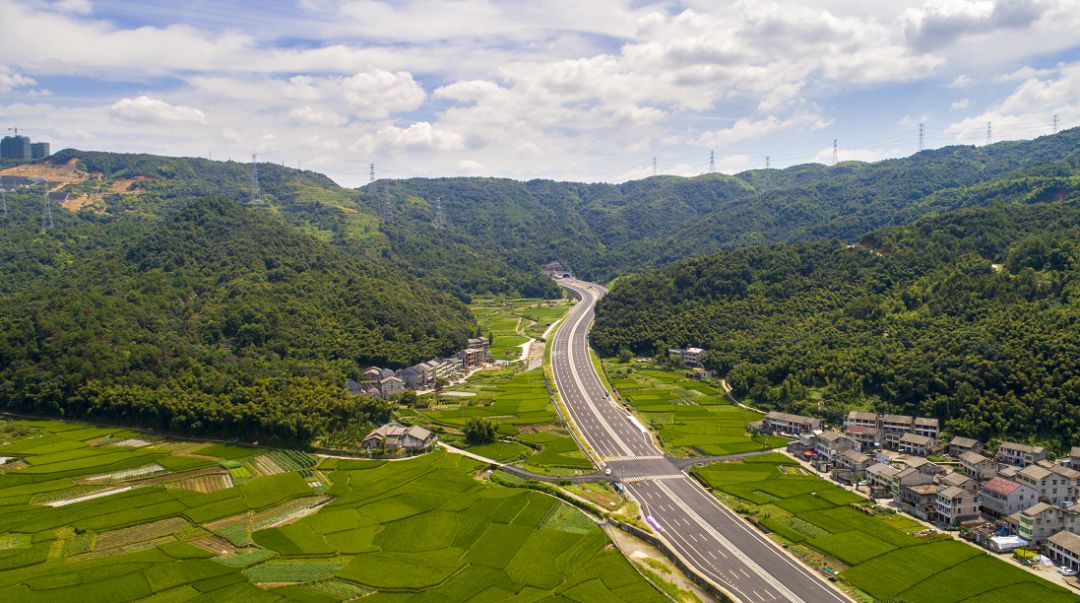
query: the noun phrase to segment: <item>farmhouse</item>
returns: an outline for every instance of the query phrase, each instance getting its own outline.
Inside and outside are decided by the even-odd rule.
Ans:
[[[1002,463],[1022,467],[1033,464],[1048,457],[1048,452],[1046,448],[1041,446],[1035,446],[1010,442],[1003,442],[998,449],[996,460]]]
[[[952,526],[956,526],[968,521],[978,520],[980,516],[979,499],[977,494],[958,486],[948,486],[937,493],[936,506],[937,515],[943,523]]]
[[[895,450],[898,446],[900,438],[904,435],[912,432],[914,427],[914,421],[913,417],[904,415],[885,414],[881,416],[881,428],[883,444],[887,448]]]
[[[825,431],[816,435],[814,448],[816,452],[830,462],[835,462],[836,457],[842,452],[854,449],[856,445],[854,441],[840,433],[835,431]]]
[[[385,399],[395,394],[403,392],[405,388],[404,383],[401,379],[395,376],[390,376],[383,379],[379,382],[379,392]]]
[[[780,433],[784,434],[797,435],[814,431],[820,430],[822,426],[821,419],[773,411],[766,414],[762,422],[762,430],[771,433]]]
[[[951,457],[958,458],[963,452],[970,452],[981,453],[983,448],[982,444],[978,439],[956,436],[950,442],[948,446],[948,452]]]
[[[377,428],[361,441],[362,447],[369,450],[382,449],[403,449],[411,452],[428,450],[433,446],[437,439],[435,434],[420,426],[406,426],[390,423]]]
[[[1065,500],[1075,498],[1076,487],[1074,482],[1070,484],[1066,478],[1045,467],[1036,464],[1024,467],[1017,474],[1015,479],[1036,491],[1040,499],[1056,505],[1061,503]]]
[[[916,434],[917,433],[907,433],[900,437],[897,443],[899,451],[916,456],[925,457],[930,455],[936,443],[934,439],[930,437]]]
[[[937,439],[939,431],[939,422],[937,418],[916,417],[914,420],[914,434],[932,439]]]
[[[1075,531],[1078,517],[1076,512],[1058,507],[1044,502],[1039,502],[1016,514],[1011,519],[1016,523],[1018,535],[1033,543],[1040,543],[1063,529]]]
[[[458,357],[461,359],[463,369],[466,370],[483,367],[489,362],[490,354],[487,349],[468,348],[458,353]]]
[[[1074,570],[1080,570],[1080,536],[1070,531],[1061,531],[1049,537],[1043,548],[1050,558],[1056,563]]]
[[[1000,477],[995,477],[983,486],[980,497],[983,510],[992,515],[1000,517],[1006,517],[1026,508],[1039,501],[1036,491],[1028,486]]]
[[[959,456],[961,471],[967,476],[980,482],[989,480],[996,476],[998,467],[997,463],[990,459],[982,455],[975,452],[963,452]]]
[[[846,476],[850,479],[861,479],[865,476],[867,468],[874,464],[873,458],[868,455],[851,449],[839,453],[834,459],[835,469],[834,473],[839,476]]]

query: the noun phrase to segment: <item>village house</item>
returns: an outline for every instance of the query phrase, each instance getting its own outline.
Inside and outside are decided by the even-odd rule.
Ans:
[[[822,427],[822,420],[815,418],[779,412],[775,411],[771,411],[765,415],[761,425],[762,431],[769,433],[776,433],[792,435],[797,435],[820,430]]]
[[[939,422],[937,418],[916,417],[914,420],[914,433],[934,440],[938,437],[939,431]]]
[[[937,497],[939,489],[937,485],[932,483],[922,483],[924,484],[908,485],[902,486],[900,490],[899,503],[900,510],[924,521],[932,520],[936,516],[937,508]]]
[[[976,452],[964,452],[959,455],[960,467],[962,472],[967,476],[977,481],[982,482],[988,481],[997,475],[998,465],[996,462]]]
[[[1068,466],[1051,462],[1047,460],[1043,460],[1036,463],[1038,465],[1046,468],[1062,477],[1074,490],[1072,498],[1080,491],[1080,471]]]
[[[897,449],[902,453],[923,457],[929,456],[936,445],[936,441],[932,438],[914,433],[907,433],[900,437],[897,443]]]
[[[394,376],[395,372],[392,370],[373,366],[364,370],[361,376],[361,382],[364,383],[378,384],[386,377]]]
[[[861,426],[875,431],[880,428],[879,416],[877,413],[864,411],[853,411],[848,413],[844,423],[844,427],[855,426]]]
[[[856,445],[854,441],[840,433],[835,431],[824,431],[816,435],[814,449],[819,455],[831,463],[835,462],[835,457],[840,453],[845,451],[854,449]]]
[[[1015,477],[1016,481],[1024,484],[1036,491],[1040,499],[1055,505],[1059,505],[1065,500],[1071,500],[1075,498],[1075,482],[1071,483],[1063,476],[1037,464],[1033,464],[1025,467],[1019,471]]]
[[[1011,442],[1003,442],[999,447],[997,452],[996,461],[1019,467],[1025,467],[1035,463],[1048,457],[1048,452],[1046,448],[1041,446],[1035,446]]]
[[[1075,570],[1080,570],[1080,536],[1068,530],[1057,533],[1049,537],[1043,547],[1044,553],[1057,564]]]
[[[981,488],[978,482],[958,471],[952,471],[952,472],[939,476],[937,480],[939,485],[944,488],[951,487],[959,487],[976,494]]]
[[[866,472],[867,478],[875,498],[891,498],[899,500],[904,489],[933,483],[934,478],[934,472],[918,466],[908,466],[898,467],[882,463],[878,463],[867,468]]]
[[[1006,517],[1029,507],[1039,501],[1036,491],[1028,486],[1002,477],[995,477],[983,485],[980,495],[981,508],[989,514],[999,517]]]
[[[850,481],[854,481],[864,479],[866,475],[866,469],[875,463],[874,459],[870,456],[864,453],[859,452],[853,449],[849,449],[839,453],[834,460],[834,478]]]
[[[404,382],[399,378],[395,376],[391,376],[383,379],[379,382],[379,391],[382,397],[389,398],[394,395],[404,392],[405,388]]]
[[[1076,469],[1080,469],[1080,446],[1075,446],[1071,448],[1069,457],[1066,460],[1071,468]]]
[[[870,427],[858,424],[844,425],[844,435],[852,440],[856,443],[856,449],[861,452],[868,452],[873,450],[877,447],[879,439],[879,433],[876,427]]]
[[[1078,515],[1075,511],[1063,508],[1044,502],[1039,502],[1017,513],[1011,518],[1015,524],[1018,534],[1033,544],[1039,544],[1061,530],[1075,530],[1077,526]]]
[[[431,376],[425,365],[419,364],[408,367],[397,372],[396,377],[400,379],[406,388],[417,390],[425,389],[429,382],[428,376]]]
[[[485,349],[490,347],[491,342],[488,337],[477,337],[475,338],[469,338],[467,341],[467,348],[478,349]]]
[[[959,436],[955,436],[950,442],[948,446],[948,454],[957,459],[963,452],[970,452],[981,453],[983,449],[982,443],[976,439]]]
[[[463,370],[468,371],[476,368],[480,368],[488,364],[489,360],[490,354],[486,349],[469,348],[458,353],[458,357],[462,360]]]
[[[899,441],[903,435],[913,432],[914,425],[914,421],[913,417],[905,415],[883,414],[881,418],[882,445],[887,448],[894,450],[898,449]]]
[[[980,519],[980,503],[978,494],[962,487],[950,484],[939,491],[936,498],[936,512],[939,520],[948,526],[958,526],[966,522]]]
[[[420,426],[405,426],[394,423],[390,423],[374,429],[361,443],[362,447],[368,450],[376,450],[380,449],[391,450],[403,449],[410,452],[427,451],[435,444],[437,437],[434,433]]]

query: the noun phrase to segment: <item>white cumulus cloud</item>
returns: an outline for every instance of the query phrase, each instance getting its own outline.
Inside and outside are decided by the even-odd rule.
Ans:
[[[190,107],[171,104],[162,100],[143,95],[136,98],[124,98],[112,105],[109,110],[110,116],[119,121],[130,123],[163,124],[200,124],[206,122],[206,116],[201,110]]]

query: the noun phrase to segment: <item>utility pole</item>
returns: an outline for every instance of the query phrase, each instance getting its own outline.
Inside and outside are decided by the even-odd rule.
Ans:
[[[988,145],[992,144],[992,122],[988,121],[986,129],[986,144]]]
[[[43,195],[42,226],[42,232],[46,231],[53,226],[53,221],[51,209],[51,205],[49,199],[49,193],[46,191]]]
[[[657,175],[657,158],[654,156],[652,159],[652,175],[655,176]]]
[[[375,180],[375,164],[371,162],[369,170],[369,183],[374,182]]]
[[[924,151],[924,123],[920,122],[919,126],[918,135],[918,152]]]
[[[1053,132],[1054,134],[1058,133],[1059,119],[1059,115],[1055,114],[1054,113],[1052,123],[1053,121]]]
[[[838,164],[838,142],[836,138],[834,138],[833,145],[832,162],[834,166]]]
[[[254,153],[251,157],[252,161],[250,191],[250,202],[257,202],[261,197],[261,192],[258,178],[257,165],[257,155]]]
[[[714,151],[710,151],[709,168],[709,173],[715,173],[715,160]]]

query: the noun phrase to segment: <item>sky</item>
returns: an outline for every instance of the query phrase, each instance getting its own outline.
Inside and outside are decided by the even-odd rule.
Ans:
[[[747,169],[833,161],[834,139],[837,159],[871,161],[916,153],[922,124],[924,149],[1052,134],[1055,114],[1059,129],[1080,125],[1080,0],[808,0],[794,1],[448,0],[185,0],[0,0],[0,124],[61,148],[148,153],[281,163],[325,173],[345,186],[366,184],[373,163],[377,177],[478,176],[617,182],[649,176],[656,173],[694,176],[710,170],[710,153],[719,172],[733,173]]]

